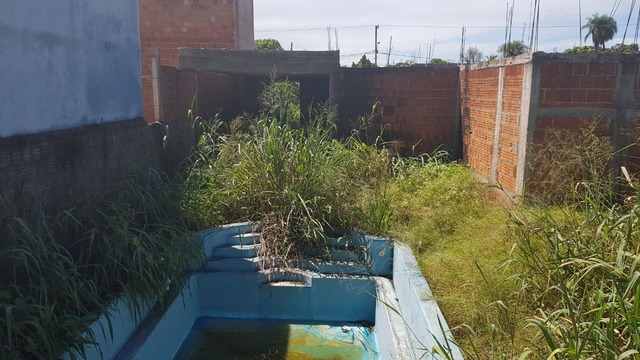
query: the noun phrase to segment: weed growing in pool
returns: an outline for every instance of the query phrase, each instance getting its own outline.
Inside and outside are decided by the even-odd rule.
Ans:
[[[296,113],[291,113],[293,100],[281,93],[282,89],[290,89],[279,82],[268,83],[262,97],[264,109],[257,119],[237,119],[226,127],[214,119],[205,124],[193,165],[187,177],[188,207],[204,227],[228,222],[253,220],[262,231],[262,252],[280,265],[301,254],[308,248],[324,248],[327,235],[342,235],[342,231],[354,224],[353,215],[357,206],[357,195],[364,189],[373,189],[376,182],[387,176],[389,157],[372,146],[351,138],[347,143],[334,140],[334,108],[326,105],[311,113],[310,119],[303,119]],[[372,222],[367,222],[367,216],[358,217],[358,224],[387,227],[390,220],[389,214],[367,213],[360,214],[382,217]]]

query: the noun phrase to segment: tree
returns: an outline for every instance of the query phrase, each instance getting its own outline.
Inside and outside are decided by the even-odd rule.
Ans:
[[[611,47],[611,50],[615,52],[621,53],[634,54],[639,52],[640,50],[638,44],[633,43],[631,44],[617,44]]]
[[[405,60],[407,61],[402,61],[394,64],[393,66],[396,67],[410,67],[414,65],[415,65],[415,61],[411,60]]]
[[[372,68],[376,66],[365,56],[364,54],[358,63],[352,63],[352,67],[357,68]]]
[[[278,40],[272,39],[259,39],[255,40],[255,47],[256,49],[267,50],[283,50],[283,48],[279,42]]]
[[[449,64],[449,62],[440,58],[432,58],[430,61],[431,64]]]
[[[505,57],[516,56],[524,53],[529,50],[528,46],[524,44],[524,42],[517,40],[502,44],[497,50],[501,57]]]
[[[596,49],[605,48],[605,42],[611,40],[617,32],[617,22],[611,16],[605,15],[600,15],[597,13],[587,18],[587,23],[582,27],[588,31],[585,37],[585,42],[590,36]]]
[[[483,58],[483,52],[476,47],[469,47],[465,52],[463,58],[464,63],[471,64],[480,62]]]

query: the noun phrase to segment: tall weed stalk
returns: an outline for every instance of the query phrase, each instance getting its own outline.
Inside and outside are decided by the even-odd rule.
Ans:
[[[24,204],[29,200],[23,196],[0,196],[0,279],[0,359],[53,359],[73,348],[82,357],[85,345],[93,343],[95,336],[89,328],[97,317],[108,312],[112,301],[117,297],[125,296],[133,306],[133,315],[138,316],[143,306],[165,298],[169,291],[184,284],[187,269],[199,261],[202,252],[188,233],[193,223],[181,209],[180,193],[163,175],[152,172],[135,176],[108,195],[91,196],[85,201],[71,203],[62,211],[33,213]],[[103,329],[105,335],[110,336],[110,329]]]
[[[356,196],[362,188],[372,188],[377,179],[386,176],[388,159],[374,148],[357,140],[344,143],[334,139],[335,127],[335,109],[328,104],[309,111],[310,119],[301,119],[297,94],[287,82],[268,83],[260,99],[264,108],[257,119],[237,119],[229,125],[207,127],[200,140],[194,163],[187,178],[187,205],[203,227],[234,221],[256,221],[262,232],[262,247],[267,255],[273,255],[283,262],[290,256],[303,253],[310,247],[324,247],[327,235],[341,235],[344,229],[353,225],[352,210],[356,204]],[[218,124],[214,118],[209,124]]]
[[[531,325],[538,329],[546,348],[544,352],[531,352],[545,359],[549,353],[553,359],[617,359],[637,357],[640,337],[640,301],[638,297],[640,290],[639,220],[640,210],[639,206],[627,207],[618,204],[608,205],[587,198],[581,208],[569,207],[559,210],[542,210],[534,214],[514,215],[514,222],[520,238],[516,254],[522,270],[517,276],[521,285],[522,294],[530,299],[531,307],[538,309],[538,315],[531,319]]]

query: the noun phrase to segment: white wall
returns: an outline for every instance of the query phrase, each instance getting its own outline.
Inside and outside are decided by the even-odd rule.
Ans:
[[[142,97],[141,93],[138,1],[129,0],[0,0],[0,137],[64,129],[91,124],[136,118],[142,116]]]

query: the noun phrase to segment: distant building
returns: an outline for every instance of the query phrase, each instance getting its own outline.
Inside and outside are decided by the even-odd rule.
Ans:
[[[227,49],[254,49],[254,33],[253,0],[139,0],[142,81],[144,101],[144,112],[145,118],[149,123],[154,121],[150,49],[155,48],[160,49],[161,65],[177,67],[178,60],[177,49],[181,47]]]

